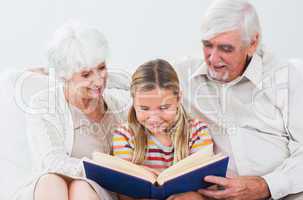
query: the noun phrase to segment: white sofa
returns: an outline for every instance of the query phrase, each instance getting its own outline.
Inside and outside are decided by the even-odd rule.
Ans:
[[[25,122],[25,111],[29,101],[30,96],[46,88],[47,86],[47,76],[38,75],[28,72],[13,70],[6,71],[0,73],[0,83],[1,87],[0,94],[0,106],[1,110],[0,115],[0,124],[1,129],[0,136],[1,140],[0,151],[0,186],[1,190],[0,197],[1,200],[10,200],[19,187],[31,176],[31,166],[29,149],[25,132],[26,125]]]
[[[29,148],[25,131],[26,126],[25,121],[25,110],[29,111],[27,106],[32,95],[48,87],[48,77],[46,76],[40,75],[22,70],[8,70],[0,72],[0,135],[0,196],[0,200],[10,200],[14,194],[22,184],[31,174],[31,166]],[[109,71],[108,83],[107,88],[117,88],[129,90],[130,73],[131,72],[119,69],[114,69]],[[303,200],[303,194],[301,193],[296,195],[291,195],[284,199],[291,200]],[[303,60],[290,60],[296,66],[303,66]],[[301,69],[303,75],[303,69]]]

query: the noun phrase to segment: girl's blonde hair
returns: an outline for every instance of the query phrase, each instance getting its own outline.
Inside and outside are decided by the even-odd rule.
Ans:
[[[131,87],[130,89],[133,99],[136,91],[149,91],[157,88],[161,89],[165,89],[172,90],[174,95],[180,97],[180,91],[179,80],[176,72],[173,68],[167,61],[160,59],[156,59],[143,64],[136,70],[132,77]],[[188,117],[182,105],[179,104],[176,115],[176,122],[170,127],[169,132],[173,143],[174,151],[174,163],[188,156],[189,152],[189,134]],[[138,122],[135,110],[133,105],[129,111],[128,118],[129,130],[133,133],[134,137],[134,150],[133,155],[132,162],[139,164],[142,164],[145,158],[147,143],[147,136],[145,127]]]

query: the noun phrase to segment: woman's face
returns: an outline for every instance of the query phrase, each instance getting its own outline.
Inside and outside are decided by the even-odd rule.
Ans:
[[[165,89],[161,89],[157,88],[149,91],[139,91],[135,92],[134,99],[134,107],[136,114],[137,120],[146,128],[153,133],[166,133],[166,131],[174,122],[176,118],[177,109],[179,104],[179,97],[174,94],[172,90]]]
[[[74,73],[71,77],[71,78],[67,80],[69,84],[69,90],[73,90],[73,94],[74,94],[78,95],[76,96],[83,99],[97,99],[101,97],[106,86],[107,76],[107,71],[106,64],[103,62],[94,67],[88,68],[84,68],[79,71]]]

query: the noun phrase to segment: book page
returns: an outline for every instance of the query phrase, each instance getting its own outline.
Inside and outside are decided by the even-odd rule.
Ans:
[[[206,166],[212,163],[222,159],[226,157],[225,155],[219,154],[211,156],[207,156],[204,154],[199,154],[199,152],[196,153],[180,161],[176,164],[170,167],[162,172],[157,179],[157,181],[159,185],[163,185],[165,182],[177,177],[183,175],[201,167]]]
[[[133,163],[122,159],[118,157],[110,156],[112,155],[105,154],[98,152],[94,152],[92,158],[93,156],[93,161],[89,160],[88,162],[91,162],[97,165],[101,165],[102,166],[122,173],[136,177],[150,182],[154,184],[156,181],[157,176],[142,167]]]

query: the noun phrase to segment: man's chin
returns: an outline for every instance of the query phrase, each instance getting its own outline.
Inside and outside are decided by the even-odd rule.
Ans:
[[[229,78],[229,74],[228,71],[214,70],[209,70],[208,72],[208,76],[213,80],[215,80],[219,82],[228,82]]]
[[[216,77],[212,78],[213,80],[223,83],[227,83],[228,81],[228,79],[223,77]]]

